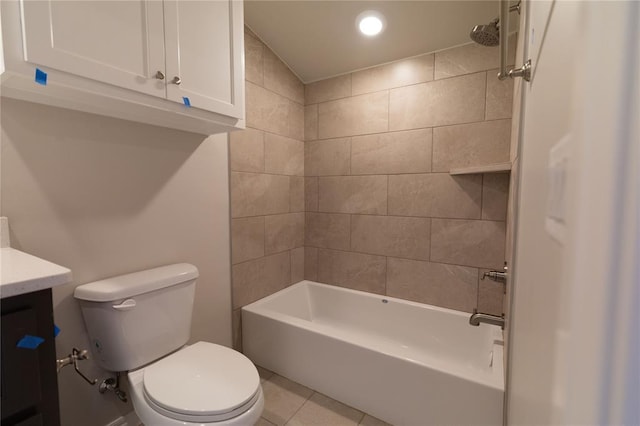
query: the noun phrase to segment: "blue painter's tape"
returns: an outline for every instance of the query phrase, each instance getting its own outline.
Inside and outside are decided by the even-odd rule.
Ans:
[[[57,337],[61,330],[60,329],[57,325],[54,324],[54,337]]]
[[[185,106],[190,107],[191,107],[191,105],[190,101],[188,97],[183,97],[183,101]]]
[[[35,82],[42,85],[46,85],[47,83],[47,73],[43,71],[36,67],[35,72]]]
[[[19,348],[30,349],[36,349],[39,345],[43,343],[45,339],[44,339],[40,337],[28,335],[26,335],[21,339],[19,340],[16,346]]]

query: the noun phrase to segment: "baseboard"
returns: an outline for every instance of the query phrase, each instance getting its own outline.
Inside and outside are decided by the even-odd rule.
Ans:
[[[118,418],[111,422],[104,426],[141,426],[142,424],[134,411],[132,411],[126,415]]]

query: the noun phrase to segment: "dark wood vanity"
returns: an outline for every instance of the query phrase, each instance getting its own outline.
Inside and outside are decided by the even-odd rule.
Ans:
[[[56,358],[51,288],[1,299],[1,374],[0,378],[1,408],[1,426],[60,426],[56,364]],[[34,348],[18,347],[18,342],[26,335],[42,337],[44,341]]]

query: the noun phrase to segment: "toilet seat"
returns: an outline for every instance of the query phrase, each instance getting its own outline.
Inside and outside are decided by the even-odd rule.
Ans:
[[[256,368],[244,355],[225,347],[207,342],[199,342],[166,357],[144,368],[143,377],[143,397],[150,407],[164,416],[178,420],[197,423],[220,422],[240,415],[251,408],[259,398],[260,380]]]

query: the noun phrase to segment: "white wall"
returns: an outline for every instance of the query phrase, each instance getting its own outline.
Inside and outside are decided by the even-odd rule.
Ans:
[[[9,217],[12,246],[70,268],[73,272],[74,283],[54,289],[54,320],[62,331],[56,341],[58,357],[66,356],[73,347],[88,348],[89,344],[80,311],[73,295],[74,286],[98,279],[175,262],[194,263],[200,270],[191,340],[204,340],[231,345],[228,172],[227,135],[205,136],[2,98],[2,151],[1,155],[2,215]],[[90,387],[70,367],[59,373],[62,424],[66,426],[103,425],[132,410],[131,404],[122,404],[112,395],[99,395],[97,387]],[[90,360],[81,365],[90,376],[103,378],[107,375]]]
[[[565,2],[529,1],[526,56],[532,59],[534,66],[532,82],[525,84],[524,118],[520,150],[520,180],[511,331],[510,335],[508,403],[506,423],[515,425],[580,424],[637,424],[640,420],[639,341],[637,308],[640,303],[640,244],[640,121],[640,94],[637,77],[640,73],[640,5],[636,2]],[[563,235],[553,238],[546,229],[550,187],[548,167],[551,148],[566,136],[567,154]],[[608,29],[602,33],[594,30],[599,26]]]

